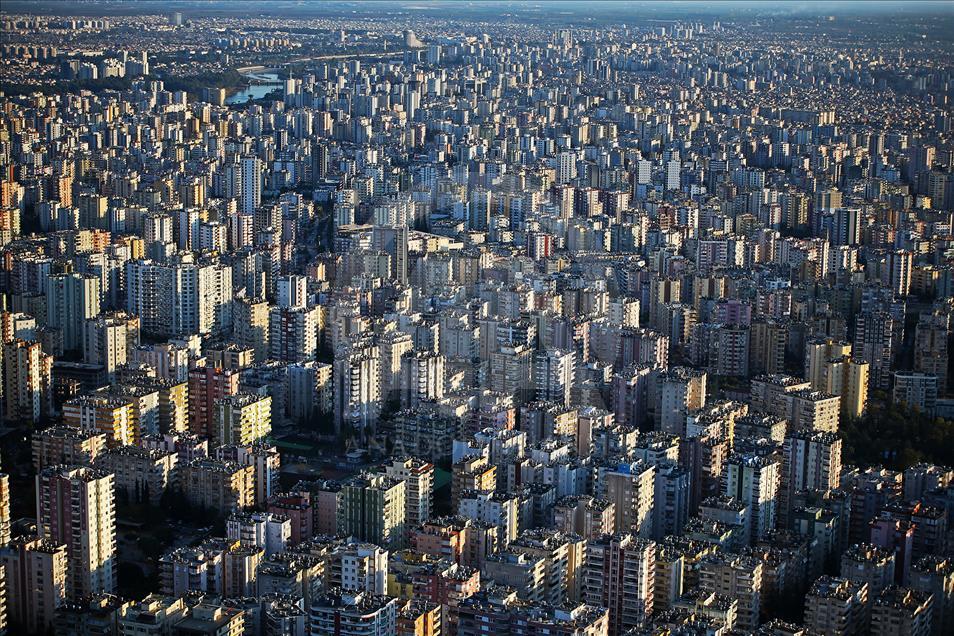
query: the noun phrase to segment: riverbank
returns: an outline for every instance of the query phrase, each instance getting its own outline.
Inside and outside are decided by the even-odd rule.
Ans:
[[[257,70],[246,70],[242,74],[247,81],[243,88],[228,92],[225,102],[228,105],[241,105],[264,97],[278,89],[284,86],[277,70],[262,66],[253,68]]]
[[[107,91],[125,91],[130,90],[134,81],[162,81],[166,91],[185,91],[195,98],[199,98],[205,88],[225,88],[227,92],[238,90],[248,84],[246,77],[234,69],[225,71],[205,73],[189,76],[163,76],[111,77],[99,79],[79,80],[62,80],[41,85],[25,84],[3,82],[0,88],[6,96],[15,96],[39,93],[46,95],[68,93],[76,93],[84,90],[96,93]]]

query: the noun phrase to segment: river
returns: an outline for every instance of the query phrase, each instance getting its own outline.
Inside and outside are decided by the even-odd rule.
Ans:
[[[277,88],[283,88],[283,83],[276,71],[266,70],[268,71],[260,71],[244,73],[245,77],[255,81],[255,83],[250,84],[245,88],[233,94],[226,99],[226,104],[243,104],[251,100],[263,97]]]

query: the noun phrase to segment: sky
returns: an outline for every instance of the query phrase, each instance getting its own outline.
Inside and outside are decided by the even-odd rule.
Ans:
[[[646,15],[671,18],[744,14],[764,14],[810,16],[890,14],[954,14],[954,1],[889,0],[831,0],[827,1],[785,0],[680,0],[637,0],[511,0],[507,2],[463,0],[353,0],[349,2],[320,0],[237,1],[233,0],[167,0],[160,2],[137,0],[105,0],[89,2],[67,2],[3,0],[1,13],[38,13],[50,15],[91,15],[150,14],[180,11],[186,14],[266,13],[274,16],[282,14],[293,15],[366,12],[454,10],[459,14],[478,14],[486,12],[499,12],[503,6],[511,13],[526,11],[532,14],[552,8],[562,12]]]

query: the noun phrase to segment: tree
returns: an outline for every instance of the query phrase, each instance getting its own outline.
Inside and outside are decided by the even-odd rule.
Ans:
[[[844,437],[843,458],[846,463],[864,466],[873,465],[883,465],[892,469],[901,470],[922,461],[945,465],[954,465],[954,422],[940,418],[932,418],[920,412],[892,405],[882,408],[872,408],[861,419],[844,421],[840,431]]]

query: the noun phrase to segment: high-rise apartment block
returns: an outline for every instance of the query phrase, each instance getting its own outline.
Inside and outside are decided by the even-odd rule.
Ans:
[[[682,436],[685,435],[686,417],[688,413],[703,407],[706,400],[706,373],[676,366],[658,377],[658,411],[659,430]]]
[[[368,594],[364,592],[352,593],[336,589],[331,589],[316,599],[311,605],[309,618],[310,634],[346,634],[356,636],[360,634],[395,634],[396,629],[399,600],[388,596]]]
[[[555,402],[563,406],[568,406],[571,401],[571,389],[573,388],[576,371],[576,358],[573,351],[548,350],[539,354],[536,359],[533,372],[536,386],[536,393],[537,399]]]
[[[938,392],[940,396],[946,392],[948,383],[948,340],[951,329],[950,314],[938,312],[931,314],[923,313],[919,316],[915,332],[914,349],[914,370],[926,374],[934,374],[938,379]]]
[[[622,464],[614,470],[605,472],[602,476],[605,487],[605,499],[614,506],[615,513],[615,532],[632,533],[644,538],[650,538],[652,534],[656,468],[644,462],[637,462],[630,464]]]
[[[3,344],[3,395],[5,417],[11,421],[36,422],[44,415],[50,413],[53,407],[51,374],[53,357],[44,353],[40,343],[16,339]]]
[[[137,413],[132,402],[124,398],[101,395],[86,395],[67,401],[63,406],[63,421],[66,426],[85,431],[103,432],[106,436],[107,446],[135,445],[141,437]]]
[[[948,634],[954,626],[954,561],[939,555],[927,555],[916,561],[911,570],[910,587],[933,597],[931,619],[934,635]]]
[[[58,544],[36,538],[20,537],[8,547],[0,551],[0,557],[4,570],[7,600],[8,620],[31,633],[40,633],[52,628],[57,609],[67,601],[67,573],[69,560],[66,544]]]
[[[66,544],[68,560],[66,596],[73,601],[101,593],[113,593],[116,588],[117,565],[116,542],[116,521],[114,485],[113,475],[86,467],[69,467],[60,465],[44,469],[36,476],[37,496],[37,530],[43,539],[56,545]]]
[[[894,384],[892,392],[892,399],[894,403],[933,416],[937,406],[939,380],[937,375],[917,372],[903,372],[899,371],[894,374]]]
[[[867,584],[863,583],[826,576],[822,576],[813,583],[805,599],[805,627],[814,631],[835,636],[850,636],[863,634],[867,630],[869,601]]]
[[[256,502],[255,473],[255,465],[239,465],[231,461],[224,461],[208,458],[199,458],[182,466],[179,470],[179,482],[186,500],[189,504],[198,508],[215,511],[220,514],[225,514],[251,507]]]
[[[95,430],[85,430],[78,428],[66,426],[54,426],[34,433],[32,439],[33,465],[35,470],[39,471],[47,467],[60,464],[75,465],[92,465],[99,455],[106,451],[107,443],[106,433]]]
[[[190,371],[188,377],[189,423],[189,430],[194,434],[206,437],[213,437],[216,418],[216,403],[220,400],[237,394],[239,390],[239,375],[237,371],[211,367],[200,367]]]
[[[653,611],[656,547],[655,542],[625,534],[608,534],[596,539],[590,540],[587,544],[582,586],[582,600],[589,605],[608,608],[609,612],[609,634],[621,634],[630,629],[641,627],[646,624]]]
[[[891,636],[899,634],[914,636],[927,636],[931,634],[933,597],[928,594],[915,590],[892,586],[885,589],[873,602],[870,633],[874,636]]]
[[[893,584],[895,577],[895,554],[891,551],[869,544],[857,544],[850,547],[842,554],[841,563],[841,574],[842,578],[861,583],[867,584],[870,598],[878,598],[883,590]]]
[[[406,529],[407,495],[407,482],[387,476],[368,475],[356,477],[343,484],[341,492],[342,501],[338,511],[338,533],[347,536],[353,536],[363,541],[369,541],[388,547],[400,547],[403,543]]]
[[[94,318],[100,313],[100,280],[92,276],[87,276],[76,273],[54,275],[49,278],[46,292],[47,304],[47,326],[61,330],[64,348],[68,350],[82,350],[85,322]]]
[[[434,465],[428,462],[412,458],[397,458],[384,467],[385,474],[393,479],[405,482],[405,499],[406,505],[405,522],[409,528],[422,524],[430,519],[433,511],[434,485]]]
[[[779,516],[783,526],[787,526],[791,520],[792,507],[798,493],[805,491],[814,494],[824,494],[838,488],[841,470],[841,458],[842,440],[834,434],[808,431],[794,431],[785,437],[779,487]]]
[[[750,506],[750,520],[747,535],[754,541],[762,540],[775,526],[777,517],[779,478],[780,466],[776,460],[752,454],[738,454],[729,458],[726,465],[724,494]]]
[[[270,396],[245,393],[226,396],[214,402],[214,418],[213,439],[220,444],[235,444],[244,446],[261,441],[271,432],[271,422],[272,400]]]
[[[82,345],[84,361],[90,364],[102,365],[110,381],[115,380],[117,367],[127,363],[130,351],[139,344],[139,319],[119,312],[111,315],[101,315],[84,322]]]
[[[699,583],[701,588],[738,600],[738,628],[746,630],[754,630],[759,626],[764,569],[763,563],[754,557],[739,556],[727,554],[719,554],[706,557],[700,562]]]
[[[344,425],[359,430],[375,428],[381,408],[380,356],[378,347],[370,343],[353,343],[335,360],[333,377],[334,397],[334,418],[336,429],[340,431]]]

